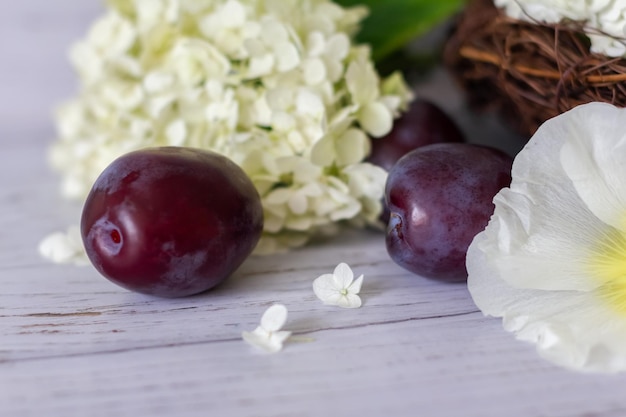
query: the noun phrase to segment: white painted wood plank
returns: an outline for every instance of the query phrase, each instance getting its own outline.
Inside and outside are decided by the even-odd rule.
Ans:
[[[232,416],[300,416],[333,415],[376,416],[386,415],[403,416],[427,415],[432,416],[622,416],[626,409],[617,395],[624,381],[620,378],[594,377],[568,374],[527,357],[524,346],[501,339],[501,331],[470,315],[440,319],[414,320],[389,324],[318,331],[312,334],[318,340],[307,344],[291,344],[277,356],[255,355],[239,340],[231,340],[61,358],[51,361],[33,360],[16,362],[1,369],[7,385],[0,397],[6,415],[99,416],[168,415],[185,416],[217,415]],[[455,343],[441,343],[452,339]]]
[[[341,327],[449,314],[453,315],[476,311],[463,285],[442,285],[410,276],[390,261],[384,248],[383,235],[378,232],[350,232],[342,239],[286,255],[250,258],[231,279],[214,291],[192,298],[165,300],[133,294],[115,286],[99,276],[91,267],[83,268],[52,266],[43,262],[5,267],[2,278],[3,291],[0,297],[0,316],[5,324],[3,346],[10,351],[0,356],[0,360],[18,360],[31,357],[61,356],[65,354],[87,353],[97,345],[99,352],[182,342],[191,343],[202,341],[238,337],[244,323],[253,328],[264,308],[273,302],[285,303],[296,311],[310,311],[314,318],[328,311],[334,312],[333,325]],[[341,261],[349,262],[358,274],[366,274],[363,296],[367,309],[340,311],[323,307],[313,294],[311,285],[314,278],[330,271]],[[444,312],[436,301],[443,296],[449,305]],[[392,315],[385,307],[391,303],[395,305]],[[294,329],[303,332],[316,329],[305,327]],[[157,326],[164,330],[163,335],[152,330]],[[420,292],[419,299],[413,295]]]

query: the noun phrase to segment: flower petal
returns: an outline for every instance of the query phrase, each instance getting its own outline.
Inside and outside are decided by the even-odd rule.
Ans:
[[[293,192],[290,197],[288,201],[288,206],[293,213],[298,215],[302,215],[307,211],[308,207],[308,201],[306,196],[304,193],[297,191],[299,192]]]
[[[335,143],[334,138],[330,135],[326,135],[316,142],[313,146],[311,152],[311,161],[315,164],[319,166],[327,166],[331,165],[336,158],[335,147]]]
[[[357,308],[361,307],[362,304],[361,299],[358,295],[354,294],[347,294],[343,296],[336,302],[335,306],[336,305],[343,308]]]
[[[626,370],[626,317],[610,310],[607,305],[602,303],[597,292],[567,291],[546,291],[514,288],[501,279],[501,272],[496,269],[485,259],[488,255],[479,249],[481,241],[489,237],[481,233],[470,246],[467,257],[468,287],[476,305],[487,315],[502,317],[505,329],[515,333],[518,339],[534,343],[541,356],[559,365],[572,369],[587,371],[614,372]]]
[[[357,117],[359,122],[365,131],[366,131],[375,137],[381,137],[389,133],[393,125],[393,116],[388,108],[381,101],[375,101],[367,104],[362,107]]]
[[[585,216],[594,218],[575,197],[574,192],[567,195],[557,192],[553,194],[556,198],[551,202],[546,201],[540,190],[537,194],[530,185],[526,194],[520,191],[504,189],[493,199],[497,207],[485,232],[491,234],[490,239],[477,243],[483,251],[489,254],[487,260],[495,265],[501,271],[503,279],[513,286],[520,288],[575,290],[591,290],[601,283],[589,278],[587,260],[591,253],[590,242],[597,241],[597,236],[602,228],[600,222],[585,223]],[[548,186],[547,189],[552,190],[554,186]],[[543,204],[535,204],[539,200]]]
[[[323,300],[322,300],[325,305],[337,306],[341,304],[342,300],[346,297],[344,295],[337,291],[336,291],[332,293],[329,293],[327,297]]]
[[[595,102],[577,107],[563,116],[558,124],[553,124],[551,135],[559,134],[566,135],[569,139],[563,146],[560,157],[564,170],[573,182],[575,189],[592,212],[603,221],[621,230],[626,232],[626,188],[623,184],[626,177],[626,166],[623,157],[626,153],[626,133],[621,129],[616,129],[615,126],[621,126],[626,116],[626,110],[606,103]]]
[[[371,63],[360,60],[352,61],[346,70],[345,79],[348,90],[352,96],[354,102],[360,105],[375,101],[379,97],[378,77]]]
[[[569,136],[562,131],[563,124],[570,120],[572,113],[565,113],[545,123],[516,157],[513,165],[511,186],[500,191],[494,199],[495,209],[488,231],[491,237],[478,243],[483,251],[489,254],[487,261],[497,263],[503,280],[516,287],[523,288],[573,290],[591,290],[601,284],[600,280],[591,279],[588,273],[590,256],[593,252],[593,248],[606,232],[607,226],[591,212],[579,195],[571,180],[558,162],[562,147]]]
[[[325,274],[320,276],[313,281],[313,290],[316,296],[322,301],[326,303],[328,299],[329,300],[335,300],[337,296],[341,295],[339,289],[336,284],[335,279],[333,274]]]
[[[361,130],[352,128],[347,130],[337,139],[335,144],[337,159],[337,164],[340,166],[352,165],[361,162],[370,151],[370,141],[366,134]]]
[[[252,332],[243,331],[242,336],[243,340],[249,344],[268,353],[274,353],[279,351],[283,348],[283,343],[291,334],[291,332],[285,331],[276,332],[269,334],[259,327]]]
[[[274,332],[280,330],[286,322],[287,318],[288,310],[284,305],[280,304],[274,304],[267,309],[264,313],[261,319],[261,327],[267,331]]]
[[[279,351],[282,347],[283,343],[292,335],[292,331],[277,331],[271,333],[270,340],[272,346],[278,347]]]
[[[353,272],[347,264],[342,262],[337,265],[334,270],[333,274],[335,282],[338,288],[342,290],[348,288],[353,281],[354,277]]]
[[[360,275],[357,279],[352,282],[348,288],[348,293],[351,294],[358,294],[360,291],[362,286],[363,278],[364,280],[364,275]]]

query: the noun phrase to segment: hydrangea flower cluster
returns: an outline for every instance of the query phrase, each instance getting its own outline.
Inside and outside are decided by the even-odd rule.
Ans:
[[[536,21],[548,23],[560,23],[564,21],[582,22],[585,26],[586,34],[591,42],[591,51],[612,57],[626,56],[626,4],[619,0],[494,0],[495,5],[504,9],[505,13],[512,18],[529,21]]]
[[[94,23],[85,39],[74,45],[70,58],[82,81],[79,95],[59,108],[57,120],[59,135],[51,150],[51,163],[63,174],[62,193],[71,198],[83,198],[100,172],[119,155],[148,146],[185,146],[209,149],[224,154],[240,165],[253,181],[263,201],[266,228],[256,253],[271,253],[305,243],[312,235],[335,232],[338,222],[347,221],[361,225],[377,222],[387,172],[363,161],[370,150],[370,138],[383,136],[391,129],[393,121],[412,99],[411,93],[399,73],[381,80],[372,63],[368,46],[354,44],[352,37],[367,12],[363,7],[343,8],[328,0],[109,0],[106,13]]]

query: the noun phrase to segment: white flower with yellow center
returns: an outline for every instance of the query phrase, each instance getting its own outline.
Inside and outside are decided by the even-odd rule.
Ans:
[[[392,123],[413,97],[399,73],[381,80],[372,65],[369,48],[353,44],[353,36],[366,12],[363,7],[343,8],[329,0],[109,0],[107,13],[95,22],[87,37],[72,49],[72,59],[81,81],[80,95],[61,107],[57,114],[58,140],[51,149],[51,163],[62,175],[62,193],[68,197],[82,200],[99,174],[115,158],[127,152],[150,146],[187,146],[212,150],[227,156],[242,167],[259,190],[267,217],[259,249],[263,252],[281,251],[302,244],[313,235],[335,233],[338,221],[360,225],[375,223],[381,210],[382,187],[387,173],[364,162],[370,149],[370,136],[382,136],[391,129]]]
[[[546,122],[537,132],[516,158],[513,166],[511,187],[502,190],[495,198],[495,212],[487,228],[474,239],[467,253],[468,284],[471,294],[478,307],[486,314],[503,318],[504,327],[517,335],[519,339],[535,343],[541,355],[563,366],[577,370],[611,372],[626,370],[626,138],[624,131],[626,111],[604,103],[590,103],[576,108]]]

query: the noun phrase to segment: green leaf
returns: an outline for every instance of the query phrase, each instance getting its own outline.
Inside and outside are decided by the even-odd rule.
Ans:
[[[465,3],[465,0],[334,0],[344,7],[363,5],[369,7],[370,15],[362,22],[362,28],[357,37],[358,42],[371,44],[374,61],[378,61],[402,47],[415,38],[424,34],[460,10]]]

